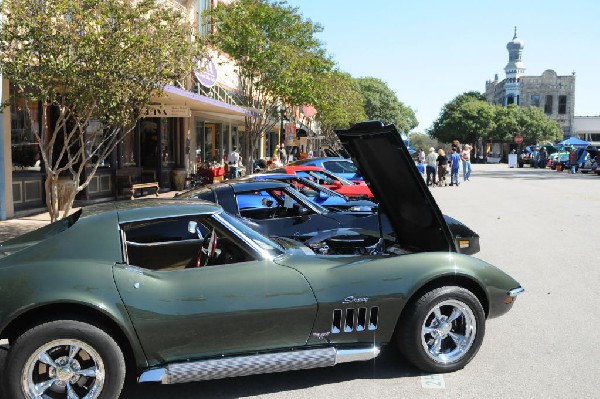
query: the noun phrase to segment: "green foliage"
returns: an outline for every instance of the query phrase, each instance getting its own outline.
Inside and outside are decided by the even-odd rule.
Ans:
[[[33,7],[29,0],[7,0],[2,2],[2,13],[5,17],[0,38],[0,50],[2,54],[2,72],[14,85],[28,89],[23,94],[31,100],[68,106],[73,117],[82,117],[88,114],[108,125],[129,125],[141,108],[150,102],[151,95],[168,83],[190,73],[194,48],[190,43],[191,27],[184,22],[180,14],[151,0],[143,0],[135,3],[119,0],[46,0]]]
[[[123,135],[131,129],[153,96],[160,93],[163,86],[188,75],[201,48],[192,39],[192,28],[183,15],[166,3],[144,0],[133,2],[121,0],[46,0],[33,3],[29,0],[4,0],[1,5],[1,13],[4,19],[0,36],[1,72],[14,85],[18,96],[43,104],[42,126],[51,128],[36,132],[46,173],[46,198],[52,220],[58,219],[58,205],[56,195],[56,182],[60,174],[70,173],[74,188],[63,211],[63,217],[67,214],[77,193],[88,185],[98,166],[112,151]],[[92,119],[101,123],[100,133],[90,133],[87,128]],[[86,178],[81,184],[81,175],[87,166]],[[58,116],[49,119],[49,112],[56,112]]]
[[[491,112],[484,97],[479,93],[473,91],[461,94],[450,102],[444,105],[438,118],[433,124],[432,128],[427,132],[433,137],[442,142],[449,143],[455,140],[465,143],[473,143],[476,138],[488,132],[478,132],[477,129],[490,129],[490,121],[478,121],[478,115],[482,117],[489,117]]]
[[[399,132],[406,134],[417,126],[418,122],[414,112],[411,108],[399,101],[395,93],[382,80],[372,77],[364,77],[356,79],[360,92],[363,98],[364,108],[368,119],[373,120],[379,120],[387,124],[394,124]]]
[[[423,133],[411,132],[408,137],[410,145],[417,151],[421,149],[427,153],[429,148],[433,147],[437,149],[442,147],[437,139],[433,138],[429,135]],[[443,145],[444,149],[445,149],[449,146]]]
[[[512,104],[506,107],[488,104],[482,95],[476,92],[469,92],[460,95],[443,107],[439,118],[435,121],[429,134],[441,141],[448,142],[455,140],[465,143],[474,143],[479,139],[501,141],[512,141],[517,134],[523,135],[525,143],[535,143],[546,140],[553,141],[562,138],[562,131],[559,124],[549,119],[539,107],[522,107]]]
[[[537,107],[521,107],[519,110],[519,119],[521,131],[524,137],[524,142],[533,144],[546,141],[555,142],[562,140],[563,136],[563,132],[559,123],[548,118],[541,108]]]
[[[334,131],[336,129],[347,129],[353,124],[367,119],[363,106],[362,97],[358,90],[355,82],[351,75],[337,70],[322,75],[317,81],[317,85],[316,92],[319,97],[314,104],[318,111],[317,117],[320,123],[322,133],[325,137],[326,144],[331,147],[337,148],[340,144]]]
[[[317,82],[320,75],[330,70],[333,65],[321,43],[314,35],[322,30],[321,26],[309,20],[303,20],[297,9],[289,6],[284,2],[272,2],[265,0],[239,0],[228,4],[222,3],[208,12],[215,25],[215,29],[208,39],[210,44],[228,54],[236,63],[240,80],[242,95],[252,101],[247,104],[256,112],[255,116],[246,119],[246,133],[249,137],[250,148],[246,148],[246,159],[252,155],[260,137],[273,128],[277,121],[277,108],[283,104],[290,106],[315,103],[317,99]]]

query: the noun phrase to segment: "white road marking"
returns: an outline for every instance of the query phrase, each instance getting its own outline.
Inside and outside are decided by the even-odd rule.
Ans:
[[[445,389],[445,382],[443,376],[444,375],[438,374],[431,374],[433,375],[421,376],[421,384],[423,388],[430,389]]]

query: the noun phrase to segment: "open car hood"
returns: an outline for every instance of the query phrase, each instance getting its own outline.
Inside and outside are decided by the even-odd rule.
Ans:
[[[349,153],[375,196],[379,202],[383,212],[389,219],[396,234],[396,239],[399,244],[425,251],[457,251],[458,249],[445,219],[415,165],[399,133],[394,125],[384,125],[378,121],[370,121],[357,124],[347,130],[336,130],[343,146]]]

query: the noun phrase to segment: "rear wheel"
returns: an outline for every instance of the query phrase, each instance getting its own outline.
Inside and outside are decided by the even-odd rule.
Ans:
[[[29,330],[12,343],[6,360],[9,365],[5,378],[6,392],[10,398],[43,398],[47,399],[68,398],[117,398],[123,386],[125,375],[125,364],[122,352],[112,337],[100,329],[87,323],[71,320],[61,320],[41,324]]]
[[[453,286],[448,286],[435,289],[425,294],[415,302],[410,305],[399,322],[398,329],[396,336],[398,346],[404,356],[419,369],[429,372],[439,373],[455,371],[462,368],[472,360],[481,346],[485,332],[485,315],[482,307],[476,296],[464,288]]]

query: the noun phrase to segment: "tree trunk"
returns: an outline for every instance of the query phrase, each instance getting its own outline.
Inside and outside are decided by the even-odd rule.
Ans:
[[[57,221],[59,217],[58,200],[58,184],[57,186],[58,177],[54,174],[48,174],[45,182],[46,200],[46,204],[49,214],[51,223]]]

